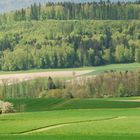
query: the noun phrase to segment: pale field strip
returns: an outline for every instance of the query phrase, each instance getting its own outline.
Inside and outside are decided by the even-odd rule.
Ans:
[[[119,100],[117,101],[129,102],[140,102],[140,99],[137,99],[133,100]]]
[[[32,73],[12,74],[8,74],[0,75],[0,84],[4,83],[8,83],[11,84],[9,83],[20,82],[30,80],[37,78],[45,77],[48,78],[49,76],[53,78],[57,78],[72,77],[77,77],[82,75],[87,74],[93,71],[91,70],[84,70],[82,71],[60,71],[40,72]]]

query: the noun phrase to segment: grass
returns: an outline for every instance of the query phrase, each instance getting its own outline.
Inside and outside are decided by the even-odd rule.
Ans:
[[[58,71],[80,71],[87,70],[91,70],[92,72],[87,75],[95,75],[105,72],[103,71],[112,70],[121,71],[130,70],[134,70],[140,68],[140,63],[131,63],[129,64],[112,64],[103,66],[89,67],[72,68],[68,68],[56,69],[34,69],[22,71],[0,71],[0,75],[7,74],[11,74],[24,73],[28,73],[43,72]]]
[[[39,136],[33,135],[35,136],[1,136],[0,138],[3,140],[20,140],[18,139],[23,140],[139,140],[140,136],[139,138],[139,135],[131,136],[133,135],[127,136],[109,136],[105,135],[99,136],[100,135],[96,136],[97,135],[93,136],[82,136],[84,135],[79,136],[75,135],[77,136],[65,136],[61,135],[59,136],[55,135],[51,135],[47,136],[45,135]]]
[[[42,72],[46,72],[59,71],[78,71],[89,70],[93,70],[93,67],[82,67],[78,68],[68,68],[54,69],[33,69],[29,70],[17,71],[0,71],[1,76],[3,74],[11,74],[24,73],[31,73]]]
[[[54,106],[61,103],[65,102],[67,99],[60,99],[62,98],[58,99],[53,98],[49,99],[28,99],[24,98],[26,99],[7,99],[6,101],[12,102],[14,105],[16,110],[19,111],[20,111],[20,107],[24,106],[22,107],[24,107],[23,110],[25,112],[42,111],[45,111]]]
[[[128,140],[132,139],[134,140],[140,138],[140,132],[139,134],[140,124],[140,108],[129,108],[125,109],[92,109],[82,110],[84,109],[76,110],[69,110],[49,111],[43,112],[37,113],[39,112],[28,113],[14,114],[12,115],[0,116],[0,123],[1,121],[0,130],[0,139],[4,139],[4,140],[8,139],[12,140],[11,139],[15,140],[19,138],[22,139],[55,139],[53,140],[62,139],[67,140],[76,139],[80,140],[84,139],[87,140],[92,138],[96,139],[107,140],[107,139],[114,140],[116,139],[121,140],[128,139]],[[88,123],[84,123],[72,124],[67,126],[63,126],[59,128],[55,128],[50,130],[37,133],[35,133],[28,135],[22,135],[17,133],[20,133],[21,132],[30,130],[54,124],[63,123],[73,122],[77,121],[81,121],[83,120],[95,120],[92,122]],[[124,116],[127,118],[117,119],[112,119],[108,120],[108,118],[116,117],[118,116]],[[17,136],[10,134],[15,133],[19,134]]]
[[[140,140],[140,131],[139,133],[140,127],[140,102],[125,102],[122,100],[135,100],[140,99],[140,97],[126,97],[124,98],[117,98],[85,99],[42,99],[10,99],[9,101],[13,102],[16,105],[22,104],[26,104],[27,109],[24,111],[28,111],[27,112],[4,115],[0,115],[0,139],[3,140],[47,140],[45,139],[52,140],[92,140],[90,139],[97,140]],[[43,131],[30,134],[22,134],[22,132],[26,132],[38,129],[47,127],[60,125],[61,124],[68,124],[62,126]]]
[[[129,116],[127,113],[126,116],[124,118],[120,119],[104,120],[92,122],[75,124],[61,127],[39,133],[38,135],[46,135],[44,134],[51,135],[55,134],[58,135],[76,135],[80,134],[86,136],[103,135],[110,135],[115,136],[119,135],[122,136],[139,134],[140,137],[139,128],[140,130],[140,122],[138,121],[140,118],[139,116]],[[125,113],[125,110],[124,111]]]
[[[12,102],[15,106],[16,110],[19,111],[20,109],[19,107],[23,105],[24,107],[24,109],[20,111],[30,112],[39,111],[55,110],[59,110],[76,109],[93,109],[110,108],[135,108],[140,107],[140,102],[125,102],[120,100],[129,100],[140,99],[139,97],[130,97],[128,98],[117,98],[95,99],[52,99],[54,98],[50,99],[8,99],[8,101]]]
[[[128,64],[114,64],[102,66],[94,67],[94,71],[89,74],[92,75],[97,75],[105,72],[106,71],[114,70],[115,71],[127,71],[125,70],[132,71],[138,69],[140,69],[140,63],[132,63]]]
[[[5,134],[18,133],[37,128],[44,127],[50,125],[52,125],[62,123],[72,122],[86,120],[95,119],[99,119],[104,118],[109,116],[107,115],[106,114],[103,118],[102,116],[98,117],[97,115],[95,116],[94,116],[93,115],[95,111],[89,110],[87,110],[86,114],[83,115],[84,109],[83,111],[79,110],[78,111],[76,110],[66,111],[68,110],[62,110],[58,111],[48,111],[44,112],[22,113],[10,115],[4,115],[0,117],[0,123],[1,121],[0,130],[0,134]],[[95,117],[93,118],[92,117]]]

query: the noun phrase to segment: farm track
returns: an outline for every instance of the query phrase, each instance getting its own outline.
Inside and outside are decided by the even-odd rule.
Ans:
[[[46,126],[34,129],[30,130],[17,133],[13,133],[11,134],[17,135],[21,134],[22,135],[30,134],[34,133],[41,132],[53,129],[61,127],[70,125],[75,124],[85,123],[98,121],[102,121],[115,120],[124,119],[128,117],[125,116],[120,116],[118,117],[104,118],[103,119],[91,120],[75,121],[73,122],[60,123]]]

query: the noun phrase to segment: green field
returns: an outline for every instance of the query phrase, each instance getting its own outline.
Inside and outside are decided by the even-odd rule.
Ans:
[[[140,99],[139,97],[132,97],[130,98],[120,98],[98,99],[70,99],[72,100],[64,99],[11,99],[10,101],[14,103],[16,107],[17,106],[22,103],[26,105],[27,109],[26,112],[4,115],[0,115],[0,139],[5,140],[19,140],[17,139],[26,140],[43,140],[41,139],[57,140],[61,139],[68,140],[89,140],[93,139],[98,140],[132,140],[136,140],[140,139],[140,132],[139,134],[140,126],[140,102],[136,102],[133,100],[138,100]],[[122,101],[125,100],[132,100],[132,102],[128,101]],[[30,132],[29,134],[26,132]]]
[[[109,0],[103,1],[96,0],[92,2],[89,0],[58,0],[39,0],[20,0],[20,4],[17,0],[0,0],[0,140],[140,140],[140,0],[133,2],[132,0],[122,1]]]
[[[140,69],[140,63],[132,63],[128,64],[114,64],[102,66],[95,67],[93,72],[90,73],[91,75],[95,75],[103,73],[106,71],[114,70],[115,71],[132,71],[138,69]]]
[[[133,108],[140,107],[140,102],[127,102],[121,101],[122,99],[129,100],[130,98],[117,98],[95,99],[55,99],[51,98],[53,99],[9,99],[8,101],[14,104],[17,111],[19,111],[19,106],[25,105],[24,111],[27,112],[47,111],[56,110],[60,110],[77,109],[92,109],[111,108],[109,109],[116,108]],[[131,99],[135,100],[140,98],[136,97],[134,98],[131,97]]]
[[[13,114],[4,115],[0,115],[0,140],[47,140],[45,139],[54,140],[108,140],[139,140],[140,138],[140,102],[136,100],[140,100],[140,97],[125,97],[123,98],[119,97],[114,98],[106,98],[84,99],[58,99],[52,98],[48,99],[43,98],[39,99],[30,99],[26,98],[16,99],[5,99],[5,100],[13,103],[17,113]],[[68,70],[94,70],[88,75],[95,75],[103,73],[104,71],[117,70],[115,71],[135,70],[140,68],[140,64],[133,63],[135,64],[118,64],[105,66],[95,67],[87,67],[78,69],[65,69]],[[32,71],[26,71],[29,72],[38,72],[43,70],[34,70]]]
[[[43,72],[58,71],[78,71],[91,70],[91,73],[88,73],[88,75],[95,75],[103,73],[106,71],[114,70],[115,71],[127,71],[125,70],[132,71],[138,69],[140,69],[140,63],[132,63],[128,64],[112,64],[103,66],[89,67],[72,68],[58,69],[36,69],[21,71],[0,71],[0,75],[6,74],[10,74],[25,73],[30,73]]]

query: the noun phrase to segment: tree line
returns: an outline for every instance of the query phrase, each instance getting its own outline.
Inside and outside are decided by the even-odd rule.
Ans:
[[[94,98],[115,97],[120,97],[139,96],[140,94],[140,70],[133,72],[134,71],[116,72],[112,70],[110,71],[106,71],[102,74],[95,77],[86,78],[88,77],[86,77],[76,78],[72,80],[65,80],[67,81],[61,80],[56,80],[58,79],[53,80],[50,76],[47,80],[47,78],[39,78],[32,80],[20,82],[16,81],[14,81],[10,84],[8,84],[8,81],[4,80],[0,86],[0,99],[11,98]]]
[[[130,71],[120,72],[116,72],[112,70],[110,73],[110,71],[106,71],[105,73],[95,77],[89,78],[83,78],[75,80],[70,84],[69,82],[65,90],[60,92],[59,96],[62,95],[66,95],[75,98],[79,98],[79,97],[83,98],[87,97],[92,98],[100,97],[98,98],[107,97],[122,97],[139,96],[140,94],[140,71],[136,71],[134,72]]]
[[[62,20],[81,19],[85,19],[104,20],[123,20],[136,19],[140,19],[140,3],[139,1],[133,2],[119,2],[121,1],[115,2],[115,3],[108,0],[108,1],[93,2],[81,3],[64,2],[62,3],[46,3],[46,5],[37,4],[35,3],[33,4],[29,7],[25,9],[18,10],[14,12],[2,14],[0,17],[0,23],[2,24],[6,22],[17,21],[21,21],[38,20],[42,20],[53,19]]]

